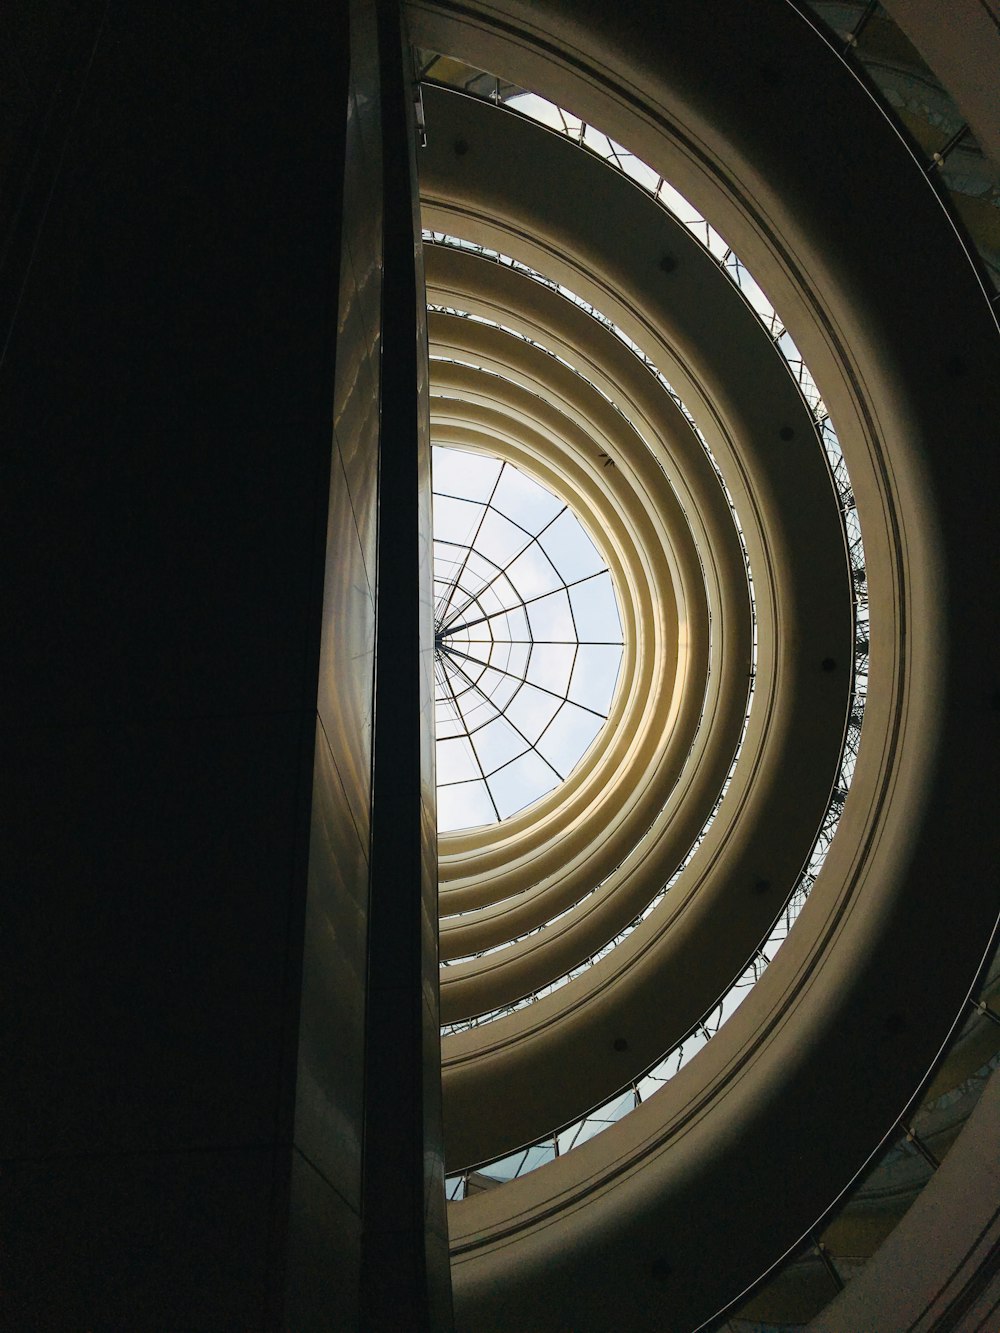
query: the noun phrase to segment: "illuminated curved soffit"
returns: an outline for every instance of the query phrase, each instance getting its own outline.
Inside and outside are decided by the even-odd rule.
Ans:
[[[833,841],[856,762],[867,685],[868,615],[864,549],[852,487],[833,424],[802,357],[757,281],[719,234],[662,176],[608,137],[535,94],[494,80],[494,89],[486,95],[560,133],[632,179],[688,228],[742,294],[781,352],[813,416],[838,497],[852,573],[855,643],[850,719],[833,792],[817,836],[790,895],[770,932],[759,944],[738,977],[682,1042],[672,1047],[650,1069],[585,1116],[506,1157],[479,1166],[483,1174],[498,1179],[511,1179],[563,1154],[615,1122],[676,1073],[713,1036],[744,999],[782,943],[805,902]],[[722,788],[703,825],[672,876],[655,891],[641,913],[595,953],[541,987],[504,1006],[443,1027],[444,1035],[477,1027],[522,1008],[569,983],[607,955],[652,914],[695,857],[718,812],[739,759],[753,701],[752,679],[740,738]],[[699,438],[724,489],[739,536],[752,595],[750,564],[736,509],[723,476],[694,417],[664,375],[629,335],[590,303],[534,269],[501,252],[442,232],[424,231],[425,243],[465,249],[543,284],[584,310],[630,349],[676,403]],[[552,919],[489,949],[447,960],[448,966],[498,953],[545,929],[576,910],[581,898]],[[449,1198],[463,1197],[467,1171],[449,1178]],[[469,311],[432,305],[430,309],[486,323],[492,322]],[[515,330],[504,328],[509,335],[525,338]]]

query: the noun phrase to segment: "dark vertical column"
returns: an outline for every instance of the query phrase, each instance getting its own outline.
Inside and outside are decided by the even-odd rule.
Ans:
[[[426,335],[415,161],[412,69],[396,0],[378,3],[386,201],[383,279],[375,721],[366,1057],[362,1285],[362,1326],[367,1330],[446,1329],[451,1326],[451,1296],[443,1179],[437,979],[437,876],[433,733],[433,635]]]
[[[4,690],[0,696],[4,806],[0,1140],[0,1326],[5,1328],[264,1329],[356,1326],[360,1245],[361,1093],[372,677],[375,379],[378,297],[371,262],[340,239],[345,137],[351,145],[354,195],[367,181],[358,91],[350,95],[346,7],[309,1],[248,6],[19,5],[16,28],[17,116],[4,191],[2,430]],[[321,632],[324,676],[316,729]]]
[[[349,5],[351,54],[347,109],[336,360],[333,400],[333,453],[329,490],[308,890],[306,908],[290,1186],[287,1301],[284,1327],[296,1331],[359,1328],[365,998],[367,982],[369,857],[371,834],[377,511],[381,361],[383,210],[380,81],[375,12],[368,0],[355,0]]]

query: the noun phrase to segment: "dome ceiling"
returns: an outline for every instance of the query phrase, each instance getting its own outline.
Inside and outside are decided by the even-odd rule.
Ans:
[[[893,1029],[896,1058],[878,1069],[865,1110],[794,1208],[764,1208],[756,1241],[728,1267],[704,1241],[713,1217],[755,1194],[755,1172],[727,1149],[738,1123],[742,1150],[790,1167],[800,1126],[827,1118],[847,1088],[836,1032],[881,1013],[906,972],[924,974],[927,953],[890,944],[893,915],[904,910],[906,843],[891,874],[875,867],[906,801],[886,821],[885,784],[910,752],[915,773],[933,752],[929,693],[904,725],[898,704],[913,663],[899,645],[907,596],[927,608],[924,514],[900,498],[900,424],[900,378],[866,324],[849,269],[863,260],[849,239],[816,248],[838,219],[778,180],[789,164],[764,103],[728,138],[723,75],[691,85],[675,52],[654,72],[638,30],[602,31],[595,13],[580,66],[550,60],[536,24],[565,46],[581,35],[570,6],[490,14],[417,4],[410,18],[425,70],[451,86],[423,88],[428,143],[420,153],[434,444],[516,467],[574,510],[599,547],[617,595],[623,650],[607,721],[566,779],[501,819],[443,834],[440,867],[443,1049],[447,1160],[453,1204],[451,1226],[458,1311],[475,1327],[521,1326],[552,1276],[554,1238],[570,1227],[576,1248],[564,1280],[585,1283],[587,1263],[609,1255],[634,1287],[627,1327],[691,1327],[794,1242],[873,1149],[931,1055],[930,1028]],[[978,955],[971,925],[962,962],[936,958],[938,1028],[949,1024]],[[801,33],[770,14],[764,25],[726,36],[725,52],[799,46]],[[685,1290],[663,1293],[655,1274],[666,1264],[689,1275]],[[848,92],[825,89],[847,120],[869,114]],[[938,410],[914,401],[928,381],[906,377],[913,413]],[[881,922],[874,934],[844,928],[862,916]],[[880,951],[880,987],[861,959]],[[801,56],[820,88],[825,66]],[[648,1239],[663,1233],[669,1262]],[[622,90],[638,77],[642,99]]]

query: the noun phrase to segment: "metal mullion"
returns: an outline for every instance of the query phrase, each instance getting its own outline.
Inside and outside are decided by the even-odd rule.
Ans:
[[[569,589],[601,576],[610,573],[606,567],[598,571],[567,583],[564,580],[562,589],[556,589],[524,600],[519,604],[523,607],[548,597],[554,596],[556,592],[563,591],[567,593]],[[519,608],[506,608],[486,616],[440,631],[441,635],[456,633],[481,623],[502,614],[507,614]],[[572,604],[570,604],[572,616]]]
[[[535,752],[552,771],[560,781],[564,781],[564,776],[545,757],[506,714],[497,710],[499,715],[516,733],[525,743],[529,749]],[[470,687],[482,696],[492,707],[497,708],[485,693],[460,667],[456,666],[456,670],[468,681]],[[495,773],[500,771],[522,755],[517,755],[491,771],[491,776]]]
[[[607,721],[607,714],[602,714],[595,710],[577,703],[567,695],[559,693],[537,684],[524,677],[519,677],[512,673],[494,666],[490,663],[482,663],[481,659],[477,659],[456,649],[450,647],[442,651],[484,665],[489,669],[509,677],[560,700],[565,703],[570,703]],[[576,657],[576,652],[574,652],[574,666]]]
[[[446,684],[446,677],[444,669],[437,657],[434,664],[435,674],[435,680],[440,682],[443,688]],[[460,725],[463,720],[460,714],[456,714],[456,720]],[[436,698],[435,702],[437,702],[437,690],[435,690]],[[441,703],[448,703],[442,698]]]
[[[478,683],[454,664],[450,664],[455,672],[468,682],[468,687],[477,691],[492,710],[494,715],[485,722],[478,724],[476,728],[470,728],[467,718],[449,677],[447,683],[455,701],[455,705],[459,710],[459,721],[464,726],[465,734],[471,736],[474,731],[503,716],[503,712],[486,693],[479,688]]]
[[[484,698],[494,715],[486,720],[491,722],[502,716],[502,711],[478,686],[466,673],[460,671],[454,663],[446,662],[446,668],[450,668],[468,682],[468,686],[463,689],[463,695],[470,688],[476,689]],[[464,728],[466,734],[471,735],[473,730],[477,730],[487,723],[482,723],[475,728],[471,728],[461,703],[449,677],[447,682],[455,701],[455,706],[459,708],[459,720]]]
[[[567,600],[570,607],[570,613],[574,631],[576,638],[576,642],[573,652],[573,658],[570,675],[570,685],[572,682],[572,678],[575,668],[578,656],[580,644],[578,629],[576,623],[575,614],[567,586],[566,592]],[[566,702],[569,703],[574,702],[567,697]],[[555,719],[553,718],[549,724],[550,727]],[[574,703],[574,706],[583,707],[581,706]]]
[[[479,756],[464,716],[458,702],[450,680],[446,675],[445,683],[450,693],[457,712],[460,719],[466,727],[466,736],[472,749],[476,764],[480,772],[483,784],[487,792],[498,823],[502,821],[490,788]]]
[[[477,572],[476,577],[483,579],[481,587],[474,592],[461,588],[461,578],[465,568],[460,571],[453,584],[452,591],[460,590],[466,599],[455,615],[459,614],[469,606],[479,602],[485,592],[492,588],[498,579],[505,574],[505,570],[508,566],[501,568],[488,556],[480,550],[467,550],[467,556],[474,554],[482,561],[490,566],[497,572],[487,579]],[[514,594],[518,596],[516,587],[508,576],[508,582]],[[437,621],[441,627],[436,632],[440,634],[444,633],[443,622]],[[442,542],[446,539],[434,539]],[[491,613],[496,615],[502,612]],[[458,543],[445,543],[456,545]]]
[[[439,621],[454,594],[455,588],[462,577],[471,547],[469,543],[436,536],[433,541],[435,545],[454,547],[458,551],[465,552],[461,563],[457,565],[457,571],[451,579],[439,581],[446,583],[445,593],[437,601],[435,607],[435,618]],[[482,505],[482,513],[480,517],[480,527],[484,519],[488,506]]]
[[[623,641],[565,640],[532,639],[518,640],[500,640],[499,642],[514,644],[531,644],[565,646],[608,646],[623,647]],[[494,642],[494,640],[478,639],[470,639],[469,643],[481,643]],[[451,652],[450,648],[444,647],[442,651]]]
[[[486,781],[485,777],[472,777],[441,782],[437,785],[442,788],[473,784]],[[466,741],[472,750],[471,733],[467,731],[463,734],[445,739],[461,742]],[[473,757],[482,775],[482,767],[473,748]]]
[[[488,512],[507,463],[504,461],[499,472],[474,534],[467,546],[466,553],[460,571],[453,584],[452,592],[449,596],[448,603],[444,606],[441,617],[442,622],[448,613],[454,589],[465,568]]]
[[[456,591],[461,591],[466,600],[463,604],[463,608],[477,601],[483,592],[495,582],[496,574],[487,580],[484,575],[474,571],[475,576],[483,580],[482,587],[473,594],[462,587],[461,581],[469,566],[469,557],[474,553],[481,561],[498,570],[496,563],[482,552],[457,542],[452,542],[444,538],[434,538],[435,545],[453,546],[465,553],[462,563],[449,586],[449,597],[453,597]],[[437,625],[444,623],[435,609],[435,618]],[[445,582],[442,578],[439,582]]]
[[[523,681],[523,676],[518,676],[508,670],[512,657],[510,650],[512,640],[496,638],[490,626],[490,638],[486,640],[476,640],[487,654],[485,662],[471,654],[464,653],[451,645],[446,645],[446,651],[454,652],[456,656],[474,663],[483,663],[485,672],[491,670],[504,674],[510,675],[512,679]],[[504,667],[497,666],[495,661],[499,660],[501,649],[507,649],[504,659],[505,663]],[[504,706],[504,713],[509,705],[509,698]],[[529,645],[528,656],[530,657],[531,649]]]
[[[569,606],[574,635],[578,647],[579,645],[579,635],[572,601],[569,595],[569,585],[565,585],[564,590],[567,598],[567,602]],[[574,666],[575,664],[575,653],[574,651]]]
[[[573,650],[573,657],[569,680],[569,685],[571,686],[578,658],[580,644],[578,639],[577,643]],[[572,703],[577,707],[585,708],[585,706],[577,704],[566,695],[566,703]],[[587,709],[585,710],[594,713],[596,710]]]
[[[603,716],[594,712],[594,710],[588,709],[583,705],[578,704],[567,696],[564,702],[567,705],[581,709],[581,710],[590,712],[598,716]],[[546,725],[540,734],[538,740],[541,741],[547,732],[552,726],[558,716],[560,709]],[[577,654],[580,644],[578,639],[574,648],[574,667]],[[606,720],[606,714],[603,719]]]
[[[534,544],[539,542],[539,538],[547,531],[549,527],[569,509],[569,505],[564,505],[562,509],[547,523],[543,527],[537,534],[533,535],[530,539],[507,563],[504,567],[498,568],[498,572],[490,582],[484,586],[481,592],[488,588],[500,577]],[[500,516],[511,523],[523,532],[527,533],[529,531],[495,507],[490,505]],[[456,616],[461,615],[466,608],[474,599],[470,599],[464,605],[458,608],[455,613]],[[542,547],[543,552],[555,571],[557,576],[562,579],[561,575]],[[542,594],[546,596],[551,594]]]

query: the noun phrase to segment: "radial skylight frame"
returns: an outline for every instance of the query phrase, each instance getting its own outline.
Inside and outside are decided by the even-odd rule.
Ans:
[[[434,451],[435,657],[439,830],[443,834],[504,821],[555,789],[570,775],[600,733],[610,712],[624,653],[621,612],[608,563],[568,503],[508,459],[439,445]]]

